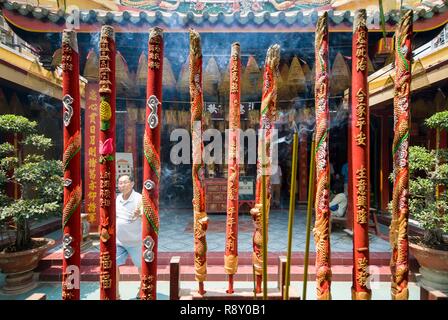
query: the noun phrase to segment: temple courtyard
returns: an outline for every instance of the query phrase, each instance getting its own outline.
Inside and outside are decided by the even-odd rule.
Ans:
[[[190,249],[193,245],[192,216],[189,210],[163,209],[161,213],[158,268],[159,278],[156,298],[168,301],[170,292],[169,273],[169,264],[171,257],[180,256],[180,290],[196,290],[197,284],[194,280],[193,253]],[[49,251],[36,270],[37,287],[30,291],[16,295],[5,295],[0,292],[0,300],[21,300],[29,297],[34,293],[45,294],[47,300],[61,300],[62,248],[61,231],[57,230],[45,235],[56,240],[56,246]],[[331,234],[332,266],[333,272],[332,295],[335,300],[345,300],[350,299],[352,264],[352,236],[342,226],[333,226]],[[371,278],[372,300],[390,300],[390,271],[388,266],[390,255],[390,246],[385,236],[388,232],[386,226],[378,224],[379,234],[370,233]],[[225,215],[209,214],[210,222],[207,235],[208,255],[208,280],[205,285],[211,291],[226,288],[227,284],[224,271]],[[268,271],[268,286],[273,289],[278,286],[277,275],[280,256],[286,256],[287,248],[288,210],[284,209],[272,210],[269,218]],[[83,245],[81,268],[81,299],[99,300],[99,239],[92,233]],[[302,292],[306,241],[306,206],[299,206],[294,218],[291,276],[291,291],[301,296]],[[253,223],[249,213],[241,213],[239,217],[239,228],[238,247],[240,260],[238,272],[235,278],[235,287],[249,291],[253,288],[251,260]],[[135,300],[139,284],[140,284],[137,269],[128,258],[126,265],[121,267],[120,295],[122,300]],[[310,256],[308,274],[307,299],[312,300],[316,299],[314,261],[315,248],[313,236],[311,232],[310,243]],[[420,290],[416,283],[419,274],[412,273],[409,288],[411,300],[420,300]],[[3,273],[0,277],[0,288],[4,279]]]

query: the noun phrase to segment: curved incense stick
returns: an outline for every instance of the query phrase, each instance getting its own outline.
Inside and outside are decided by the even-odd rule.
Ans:
[[[195,278],[199,283],[199,294],[205,294],[203,282],[206,280],[207,270],[207,264],[206,255],[207,251],[206,236],[206,232],[208,225],[208,218],[205,209],[204,165],[203,164],[202,154],[204,147],[202,139],[203,121],[203,101],[202,78],[202,57],[201,42],[199,34],[195,30],[190,30],[190,79],[191,119],[192,141],[193,165],[192,175],[193,183],[193,199],[194,221],[194,250]]]
[[[329,119],[328,96],[328,85],[329,81],[328,68],[328,17],[326,11],[319,19],[317,25],[315,46],[316,58],[315,103],[316,124],[315,139],[316,149],[311,151],[316,153],[315,157],[316,171],[316,188],[315,211],[316,217],[314,231],[313,229],[316,246],[316,269],[317,299],[322,300],[331,300],[331,275],[329,224],[330,213],[329,206],[329,198],[330,194],[329,187],[329,142],[328,131]]]
[[[227,203],[226,236],[226,240],[225,255],[224,259],[225,263],[225,271],[229,276],[229,284],[228,293],[233,293],[233,275],[237,272],[238,264],[238,215],[239,187],[240,133],[240,110],[241,66],[240,47],[239,43],[234,43],[232,46],[230,62],[230,88],[229,111],[229,145],[228,168]]]
[[[402,17],[396,31],[396,68],[395,85],[394,108],[394,133],[393,147],[394,183],[392,205],[392,220],[390,228],[390,240],[392,248],[391,266],[392,280],[392,285],[391,292],[393,300],[407,300],[409,295],[408,290],[409,259],[408,254],[408,230],[409,208],[408,204],[409,198],[409,157],[410,101],[412,42],[413,11],[408,9]]]
[[[268,49],[267,54],[264,75],[263,95],[262,97],[259,138],[258,150],[257,169],[256,196],[255,206],[251,209],[251,213],[255,226],[255,230],[253,236],[253,261],[256,277],[256,292],[261,293],[261,286],[263,270],[263,256],[262,251],[263,245],[268,245],[263,240],[263,223],[262,218],[264,213],[266,219],[266,225],[268,225],[270,193],[270,180],[269,175],[271,171],[271,137],[276,115],[278,67],[280,58],[280,45],[273,45]],[[265,190],[267,207],[265,213],[262,209],[262,175],[267,175],[266,180],[267,190]],[[265,162],[262,161],[264,155]]]

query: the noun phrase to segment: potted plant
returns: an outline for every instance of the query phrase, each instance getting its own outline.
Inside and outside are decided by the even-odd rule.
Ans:
[[[35,286],[33,279],[33,271],[37,266],[39,261],[48,249],[56,243],[52,239],[40,238],[31,238],[30,224],[33,219],[54,214],[60,214],[62,205],[62,193],[63,189],[61,161],[53,160],[46,160],[42,154],[52,146],[52,140],[36,133],[37,123],[17,115],[0,115],[0,136],[5,139],[0,142],[0,225],[4,231],[12,226],[15,236],[5,238],[0,248],[0,268],[6,275],[5,286],[1,289],[5,293],[17,293],[26,291]],[[12,197],[7,194],[6,189],[8,184],[13,184],[17,186],[19,196]],[[14,145],[8,141],[14,141]]]
[[[440,131],[448,129],[448,111],[443,111],[435,114],[426,120],[424,124],[433,129],[437,129],[435,150],[431,150],[418,146],[411,147],[409,157],[410,179],[410,196],[409,205],[411,217],[423,231],[423,235],[410,237],[410,250],[420,264],[421,284],[425,287],[442,291],[448,293],[448,243],[445,236],[448,230],[448,149],[439,149]]]

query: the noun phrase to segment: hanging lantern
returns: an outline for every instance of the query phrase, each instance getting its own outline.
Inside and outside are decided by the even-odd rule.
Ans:
[[[223,101],[228,101],[229,92],[230,88],[230,79],[229,72],[223,72],[219,87],[218,89],[220,97],[221,97],[225,100]],[[227,67],[224,69],[226,70],[229,68]]]
[[[142,52],[139,58],[139,60],[136,75],[136,83],[138,87],[146,87],[147,79],[148,60],[144,52]]]
[[[330,91],[331,95],[336,95],[341,93],[345,90],[350,87],[351,76],[349,68],[344,58],[340,52],[336,56],[333,63],[333,67],[331,72],[331,76]]]
[[[130,79],[128,66],[126,61],[125,59],[120,52],[117,51],[116,60],[116,74],[117,90],[119,94],[125,94],[131,88],[132,84]]]
[[[280,70],[280,74],[281,80],[286,81],[288,80],[289,69],[290,71],[288,64],[286,63],[284,63]]]
[[[254,56],[250,55],[245,69],[243,73],[242,82],[242,91],[243,95],[250,99],[256,99],[259,95],[261,91],[258,89],[260,80],[262,81],[262,75],[259,67],[256,61]],[[261,90],[261,86],[260,89]]]
[[[287,80],[287,84],[291,92],[292,97],[296,97],[298,95],[296,94],[304,93],[306,90],[306,79],[300,63],[298,58],[295,55],[290,66]]]
[[[208,62],[205,69],[204,76],[204,93],[208,98],[212,97],[216,97],[216,96],[218,92],[219,81],[221,80],[221,76],[218,65],[214,57],[211,57],[208,61]]]
[[[83,71],[83,75],[87,80],[92,81],[98,81],[98,67],[99,69],[98,57],[96,53],[93,49],[90,49],[87,55],[85,66]]]
[[[287,85],[287,80],[282,80],[284,79],[280,76],[277,81],[278,91],[278,99],[279,101],[286,100],[290,100],[291,96],[288,84]]]
[[[189,93],[189,58],[188,56],[186,62],[182,65],[180,73],[177,84],[177,89],[180,95],[188,95]]]

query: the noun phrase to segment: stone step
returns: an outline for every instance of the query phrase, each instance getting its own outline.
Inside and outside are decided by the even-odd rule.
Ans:
[[[332,281],[352,281],[352,265],[336,265],[332,267]],[[39,277],[39,281],[62,281],[62,266],[55,265],[41,271]],[[90,265],[81,267],[81,281],[99,281],[99,274],[100,270],[99,266]],[[226,281],[227,279],[223,266],[208,266],[207,271],[207,281]],[[125,265],[120,267],[120,280],[125,281],[139,281],[138,269],[134,266],[129,266]],[[370,271],[376,281],[391,281],[390,268],[387,266],[375,266]],[[237,273],[234,277],[235,281],[253,281],[252,265],[240,265]],[[180,281],[195,281],[195,274],[193,265],[181,265],[180,276]],[[291,281],[303,281],[304,277],[304,266],[291,266]],[[278,266],[274,265],[269,265],[267,270],[268,274],[268,281],[278,281]],[[169,266],[158,267],[158,281],[169,281]],[[308,271],[308,277],[309,281],[315,281],[315,266],[309,266]],[[410,280],[415,278],[411,272]]]
[[[158,266],[169,266],[170,261],[173,256],[179,256],[181,265],[193,265],[194,257],[193,252],[158,252]],[[62,265],[62,250],[57,251],[49,254],[42,259],[39,265],[39,270],[43,270],[52,266],[57,266]],[[331,261],[332,265],[352,265],[352,253],[348,252],[331,252]],[[390,253],[386,252],[370,252],[370,264],[380,266],[388,266],[390,261]],[[99,265],[99,252],[87,252],[81,254],[81,262],[82,266],[95,266]],[[224,252],[211,252],[207,254],[207,264],[213,266],[219,266],[224,264]],[[252,252],[241,252],[238,257],[240,265],[251,265],[252,261]],[[277,265],[279,256],[286,256],[286,252],[272,252],[268,254],[268,265]],[[302,252],[296,252],[292,254],[292,265],[303,265],[305,254]],[[309,265],[314,265],[316,256],[314,252],[309,253]],[[132,262],[128,258],[126,265],[132,266]]]

